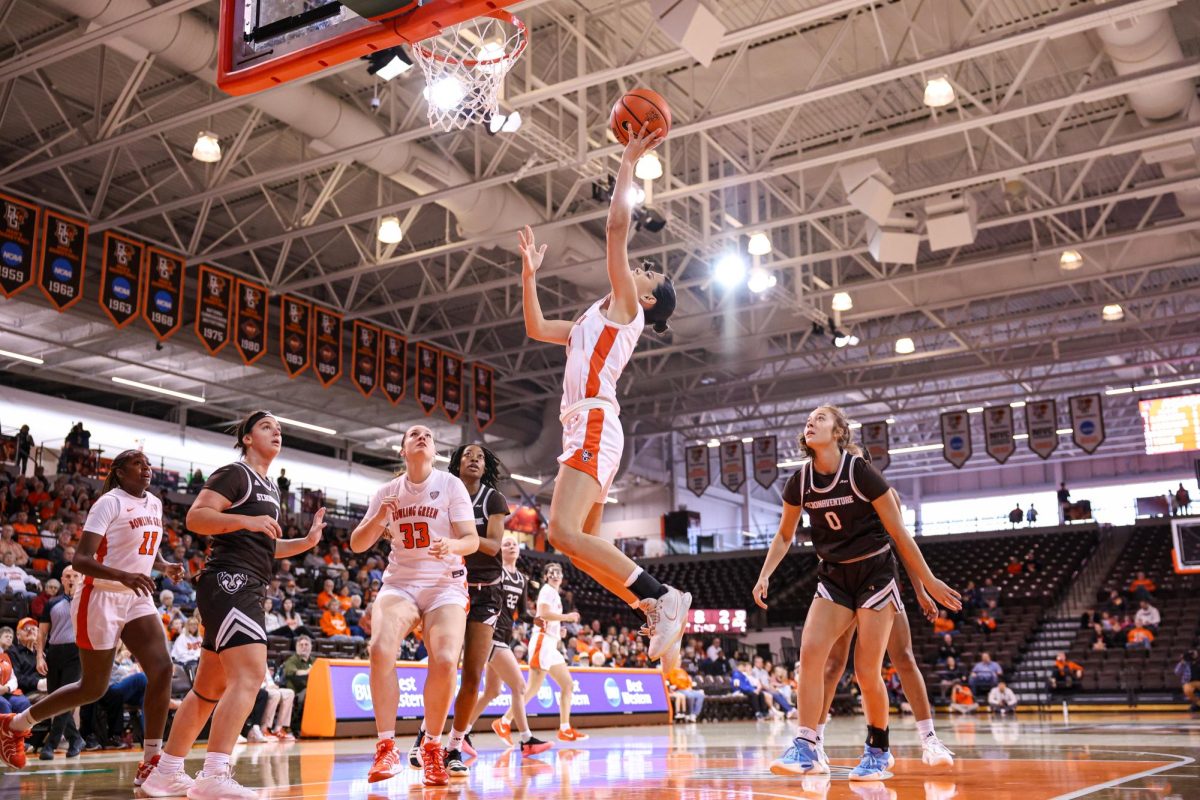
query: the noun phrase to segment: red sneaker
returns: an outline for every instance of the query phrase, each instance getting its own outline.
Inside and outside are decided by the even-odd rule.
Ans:
[[[496,735],[504,741],[509,746],[513,745],[511,734],[511,725],[504,722],[503,718],[498,718],[492,722],[492,728]]]
[[[578,731],[570,727],[566,729],[560,728],[558,732],[558,738],[563,741],[581,741],[589,738],[587,734]]]
[[[25,748],[26,740],[30,735],[29,731],[20,732],[12,730],[10,726],[15,714],[0,714],[0,759],[9,766],[16,769],[23,769],[26,765],[26,757]]]
[[[423,782],[425,786],[445,786],[449,784],[449,775],[444,764],[444,751],[438,742],[428,741],[422,745],[423,776]]]
[[[378,740],[375,759],[368,776],[368,782],[373,783],[392,778],[396,774],[399,763],[399,756],[395,749],[395,742],[391,739]]]
[[[144,761],[140,762],[133,782],[135,787],[140,787],[159,763],[159,754],[157,754],[148,761]]]

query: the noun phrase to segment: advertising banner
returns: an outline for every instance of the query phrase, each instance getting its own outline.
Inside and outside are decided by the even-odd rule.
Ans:
[[[312,311],[310,303],[304,300],[286,295],[280,295],[280,355],[287,374],[294,378],[308,368],[311,360],[309,344],[312,332]]]
[[[1030,401],[1025,407],[1026,430],[1030,449],[1043,459],[1047,459],[1059,447],[1059,436],[1057,432],[1057,417],[1056,400]]]
[[[182,310],[186,263],[182,258],[155,247],[148,248],[146,286],[142,315],[158,340],[163,341],[175,333],[182,324]]]
[[[463,359],[443,351],[441,359],[442,364],[441,373],[441,405],[448,419],[452,422],[457,422],[462,413],[463,383]]]
[[[40,260],[39,287],[58,311],[62,312],[82,299],[88,230],[86,224],[51,210],[46,210],[39,255]]]
[[[778,478],[779,472],[777,454],[777,437],[773,435],[755,438],[752,444],[753,472],[756,481],[765,489],[769,489]]]
[[[252,364],[265,355],[267,346],[268,308],[268,297],[266,288],[246,280],[238,278],[235,301],[234,332],[235,347],[247,365]]]
[[[34,279],[37,261],[38,227],[40,220],[40,207],[0,193],[0,209],[3,219],[0,229],[0,293],[5,297],[11,297],[31,285]]]
[[[142,243],[110,232],[105,232],[103,238],[101,289],[99,298],[102,309],[117,328],[123,328],[141,313],[142,282],[145,247]]]
[[[434,348],[424,344],[418,344],[416,348],[417,362],[416,382],[417,400],[426,415],[430,414],[439,406],[439,372],[440,352]]]
[[[382,330],[382,379],[381,387],[388,400],[394,405],[404,397],[406,389],[406,364],[407,342],[405,338],[394,332]]]
[[[370,397],[378,383],[380,352],[380,329],[373,325],[355,319],[352,326],[352,348],[351,381],[365,397]]]
[[[743,443],[739,441],[727,442],[720,444],[721,483],[731,492],[736,492],[740,490],[746,479],[744,448]]]
[[[861,439],[864,449],[870,457],[872,465],[881,472],[887,469],[890,465],[890,425],[885,421],[863,423],[861,431]]]
[[[342,315],[320,306],[314,306],[314,324],[312,358],[315,372],[322,385],[328,387],[339,379],[343,371],[342,350]]]
[[[686,473],[685,478],[688,488],[698,497],[702,495],[711,483],[709,448],[702,444],[685,448],[685,467]]]
[[[1080,449],[1089,454],[1093,454],[1106,438],[1102,412],[1102,401],[1099,393],[1070,397],[1069,404],[1073,441]]]
[[[971,438],[969,414],[965,411],[943,412],[940,417],[944,458],[957,468],[961,468],[970,458],[973,452]]]
[[[1004,464],[1016,449],[1014,438],[1013,419],[1012,409],[1007,405],[993,407],[988,407],[983,411],[984,423],[985,447],[986,452],[1000,464]]]
[[[473,368],[473,397],[476,428],[481,432],[491,425],[494,420],[494,393],[493,382],[494,374],[492,368],[477,363]]]

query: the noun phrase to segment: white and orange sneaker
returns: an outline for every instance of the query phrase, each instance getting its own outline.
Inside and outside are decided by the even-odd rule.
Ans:
[[[692,598],[690,594],[682,592],[667,585],[667,592],[660,599],[648,598],[640,601],[639,606],[646,616],[650,639],[647,649],[647,656],[652,661],[659,660],[665,673],[679,665],[680,645],[685,628]]]
[[[558,738],[562,741],[568,741],[572,742],[585,740],[590,737],[586,734],[581,732],[571,727],[564,729],[560,727],[558,731]]]
[[[399,755],[395,747],[395,741],[391,739],[382,739],[377,742],[375,759],[368,776],[368,782],[373,783],[392,778],[397,773],[400,762]]]
[[[21,769],[25,767],[26,761],[25,744],[30,735],[30,731],[15,731],[11,729],[11,723],[16,714],[0,714],[0,759],[9,766],[16,769]]]
[[[141,794],[150,797],[185,797],[195,784],[194,779],[182,770],[172,775],[167,775],[155,766],[150,769],[149,773],[138,788]]]
[[[449,774],[445,766],[443,750],[441,744],[435,741],[426,741],[422,745],[423,782],[424,786],[445,786],[449,784]]]
[[[502,716],[492,722],[492,729],[496,735],[504,741],[510,747],[513,745],[511,724],[505,722]]]
[[[135,787],[139,787],[143,785],[147,779],[157,766],[159,761],[159,753],[148,760],[140,762],[133,782]]]

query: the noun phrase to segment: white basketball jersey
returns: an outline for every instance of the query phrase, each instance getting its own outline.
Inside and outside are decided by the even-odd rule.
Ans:
[[[563,606],[559,592],[548,584],[543,584],[537,598],[538,611],[544,605],[549,607],[550,612],[560,615],[563,613]],[[557,643],[561,637],[561,621],[546,621],[544,631],[550,641]]]
[[[602,306],[612,295],[593,304],[572,327],[567,344],[567,363],[564,376],[562,402],[559,413],[565,413],[573,405],[587,399],[596,398],[609,402],[619,412],[616,396],[617,382],[634,351],[644,327],[644,311],[639,304],[635,318],[626,325],[618,325],[605,316]]]
[[[118,487],[107,492],[98,499],[90,510],[84,525],[84,531],[94,533],[103,537],[95,555],[96,560],[104,565],[135,574],[150,575],[163,535],[161,501],[148,491],[142,498],[134,497]],[[93,578],[86,575],[84,585],[112,591],[131,592],[129,588],[118,582]]]
[[[414,484],[404,474],[381,486],[371,500],[366,516],[372,518],[381,506],[383,498],[391,496],[400,498],[400,506],[390,521],[391,551],[383,579],[384,584],[405,588],[413,584],[430,585],[453,580],[465,583],[465,567],[462,557],[449,555],[439,559],[430,555],[428,548],[434,539],[461,538],[454,532],[453,522],[469,522],[471,533],[475,532],[475,517],[471,499],[461,480],[447,472],[434,470],[424,484]]]

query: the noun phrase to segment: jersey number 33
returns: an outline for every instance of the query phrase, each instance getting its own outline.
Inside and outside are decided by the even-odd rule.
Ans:
[[[418,522],[414,523],[403,523],[398,526],[398,532],[405,549],[427,548],[430,544],[430,537],[428,524],[423,522]]]

